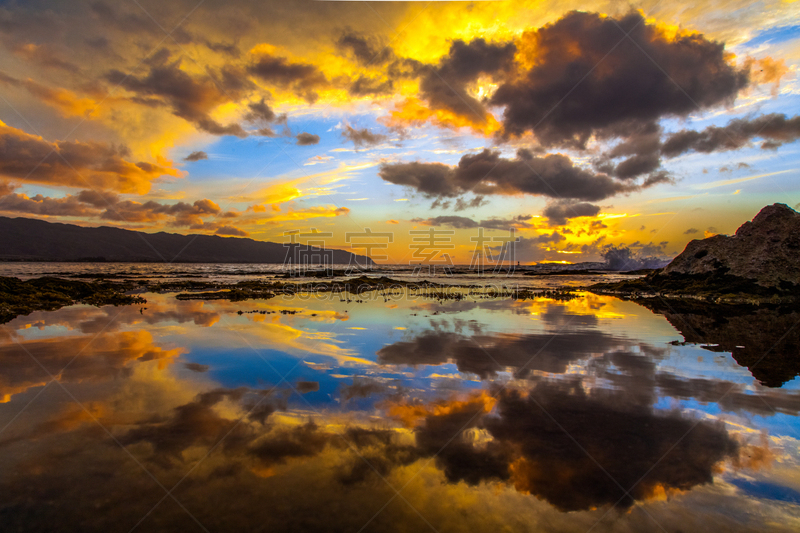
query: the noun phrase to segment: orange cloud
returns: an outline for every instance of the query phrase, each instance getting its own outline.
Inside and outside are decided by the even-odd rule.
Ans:
[[[749,69],[751,81],[757,84],[772,84],[772,94],[776,95],[779,87],[780,81],[789,71],[783,59],[775,60],[768,56],[760,59],[747,58],[744,64],[745,68]]]
[[[440,127],[455,129],[460,128],[468,128],[487,136],[499,131],[501,127],[500,123],[488,112],[481,117],[471,114],[466,116],[454,113],[445,109],[433,109],[423,104],[421,100],[412,97],[406,99],[392,110],[389,117],[382,120],[388,127],[419,126],[429,122]]]
[[[335,217],[348,214],[351,210],[346,207],[324,206],[315,206],[306,209],[296,210],[291,209],[282,214],[263,218],[256,220],[256,224],[275,224],[280,222],[295,221],[299,221],[323,217]]]
[[[489,413],[494,407],[497,400],[485,391],[482,391],[477,395],[464,400],[450,400],[429,404],[413,404],[403,401],[399,403],[388,403],[387,410],[389,416],[399,419],[407,427],[413,427],[425,418],[431,416],[442,416],[457,412],[470,411],[480,408],[483,413]]]
[[[102,381],[112,379],[133,362],[157,361],[160,370],[184,352],[181,348],[166,350],[153,344],[153,336],[145,330],[104,334],[94,337],[78,337],[54,338],[22,342],[23,350],[15,342],[0,347],[0,358],[4,363],[0,373],[0,397],[5,403],[14,395],[45,384],[51,379],[38,364],[45,366],[62,382]]]
[[[153,181],[162,176],[181,177],[181,172],[162,161],[157,164],[142,161],[133,162],[126,159],[129,155],[127,149],[100,142],[59,141],[49,142],[39,136],[29,134],[0,122],[0,176],[21,181],[52,185],[109,190],[126,193],[147,194]]]

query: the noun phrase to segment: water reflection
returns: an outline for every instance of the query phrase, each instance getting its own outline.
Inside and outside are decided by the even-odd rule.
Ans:
[[[41,531],[308,530],[521,530],[697,530],[712,522],[728,530],[794,529],[800,521],[797,431],[800,394],[790,376],[782,388],[765,387],[757,380],[760,362],[747,370],[736,364],[737,350],[756,354],[770,334],[793,339],[779,328],[792,314],[782,315],[754,337],[737,336],[732,350],[680,343],[679,320],[700,320],[701,313],[660,316],[630,302],[587,294],[573,300],[374,301],[358,304],[323,298],[230,302],[177,301],[170,295],[149,295],[145,306],[120,308],[71,307],[17,318],[0,329],[0,518],[9,530]],[[735,326],[736,316],[714,329],[705,324],[703,343]]]
[[[795,309],[743,306],[722,306],[666,302],[654,299],[644,303],[649,308],[663,315],[684,337],[686,342],[704,344],[706,349],[716,352],[729,352],[740,365],[748,368],[759,382],[770,387],[778,387],[800,375],[800,313]]]
[[[377,354],[379,363],[393,365],[440,365],[451,361],[455,363],[459,371],[473,374],[485,379],[507,369],[514,369],[515,377],[525,377],[536,370],[552,373],[565,373],[570,364],[593,354],[610,350],[617,346],[624,345],[624,341],[599,331],[573,331],[568,334],[548,333],[520,335],[509,334],[464,336],[456,333],[430,330],[422,333],[411,341],[401,341],[380,349]]]
[[[473,484],[486,479],[505,479],[518,490],[542,498],[563,511],[591,509],[607,503],[629,508],[634,501],[648,498],[665,491],[688,490],[697,485],[711,482],[715,466],[727,458],[738,459],[738,445],[721,424],[684,417],[677,414],[658,414],[646,406],[626,402],[627,397],[611,391],[586,392],[579,379],[571,382],[541,382],[529,390],[501,390],[488,405],[486,401],[469,403],[427,417],[415,437],[420,448],[432,454],[438,453],[437,460],[450,481],[463,480]],[[463,428],[475,427],[486,434],[467,439]],[[474,416],[496,402],[496,415]]]

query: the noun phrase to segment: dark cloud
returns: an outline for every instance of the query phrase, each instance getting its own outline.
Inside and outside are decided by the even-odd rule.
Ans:
[[[372,78],[362,75],[355,79],[349,87],[348,90],[352,95],[357,96],[387,95],[393,92],[394,88],[394,84],[392,80],[387,80],[379,78]]]
[[[195,77],[180,68],[180,60],[169,63],[154,65],[146,76],[139,77],[116,70],[110,71],[106,77],[110,81],[141,97],[155,98],[171,109],[174,114],[192,123],[201,130],[217,135],[233,135],[239,137],[247,137],[246,133],[239,124],[222,125],[210,117],[210,112],[222,104],[240,99],[247,89],[246,84],[241,84],[238,91],[231,85],[224,90],[209,76]]]
[[[514,249],[514,255],[517,260],[529,262],[532,261],[539,261],[546,258],[546,252],[548,248],[552,248],[552,244],[565,241],[566,237],[557,231],[550,233],[543,233],[539,234],[534,237],[519,237]],[[498,246],[497,250],[499,254],[502,251]]]
[[[255,133],[262,136],[273,137],[277,135],[271,126],[276,123],[285,127],[285,134],[290,135],[286,127],[288,118],[286,114],[277,115],[264,98],[259,101],[248,103],[248,110],[242,119],[258,128]]]
[[[278,410],[284,410],[288,407],[285,398],[269,398],[269,400],[263,399],[271,396],[271,391],[258,391],[258,396],[256,400],[244,402],[244,408],[247,409],[247,419],[257,423],[264,427],[271,427],[270,416]]]
[[[455,168],[439,163],[423,163],[419,162],[384,164],[378,172],[382,179],[392,183],[409,187],[429,197],[455,197],[470,191],[479,194],[529,194],[561,199],[572,199],[590,201],[601,200],[617,194],[635,191],[641,188],[635,184],[619,182],[605,174],[598,174],[576,167],[568,157],[561,154],[550,154],[542,157],[534,156],[529,152],[522,150],[514,160],[501,157],[499,152],[486,150],[476,154],[463,156]]]
[[[273,56],[265,53],[258,56],[252,64],[248,66],[247,71],[270,85],[291,90],[310,102],[316,101],[318,96],[315,90],[328,86],[329,82],[322,72],[313,64],[291,62],[285,58]]]
[[[752,391],[746,384],[699,377],[688,378],[661,371],[656,363],[669,353],[665,350],[646,345],[639,345],[641,353],[621,351],[609,352],[591,361],[589,368],[593,376],[607,381],[612,389],[625,392],[626,400],[642,406],[655,404],[663,396],[719,405],[723,411],[769,416],[779,413],[795,415],[800,411],[800,394],[766,389],[759,387]],[[696,322],[696,317],[673,313],[673,318],[678,321],[685,317],[691,321],[685,323],[684,328],[705,326]],[[750,331],[760,326],[767,317],[751,316],[755,324]],[[668,307],[661,303],[651,306],[665,311]],[[714,346],[704,348],[713,351],[723,351]],[[779,330],[773,327],[767,330],[771,335]],[[709,323],[722,317],[707,318]]]
[[[411,163],[404,163],[383,164],[379,172],[380,177],[385,181],[399,185],[410,187],[430,197],[443,196],[455,196],[465,191],[458,185],[453,183],[454,177],[454,170],[446,164],[438,163],[409,162]]]
[[[471,199],[472,200],[467,201],[462,198],[456,198],[455,202],[454,211],[461,211],[472,208],[477,208],[482,206],[488,204],[488,199],[487,201],[483,195],[477,195]]]
[[[624,160],[617,165],[613,172],[614,176],[623,179],[628,179],[635,178],[639,176],[653,171],[660,167],[661,163],[660,157],[656,154],[638,154]]]
[[[388,389],[387,385],[379,381],[367,378],[358,377],[354,377],[351,385],[343,385],[340,390],[342,399],[347,400],[358,398],[366,398],[386,392]]]
[[[480,37],[468,43],[461,40],[454,40],[447,55],[441,58],[438,65],[422,69],[422,76],[420,82],[420,95],[433,109],[445,109],[479,124],[487,119],[488,112],[483,102],[469,94],[468,87],[482,75],[495,75],[510,68],[517,48],[513,43],[489,43]]]
[[[218,71],[206,69],[207,74],[219,88],[223,92],[233,101],[239,100],[241,96],[249,93],[258,87],[249,78],[245,70],[237,65],[223,65]]]
[[[726,432],[722,424],[693,420],[669,413],[661,413],[627,402],[613,392],[587,393],[579,384],[542,382],[525,394],[515,391],[501,393],[497,407],[498,417],[486,419],[486,428],[497,441],[519,450],[512,482],[517,490],[531,493],[548,501],[563,511],[586,509],[608,504],[630,507],[635,501],[647,499],[658,486],[687,491],[694,486],[711,483],[717,463],[738,456],[738,445]]]
[[[260,101],[248,103],[249,112],[244,116],[244,121],[253,122],[262,121],[267,123],[271,123],[277,119],[277,116],[271,107],[266,102],[263,97]]]
[[[210,368],[210,366],[197,363],[193,363],[189,362],[184,364],[186,368],[194,372],[203,373],[207,372]]]
[[[22,58],[27,62],[36,64],[49,69],[56,69],[64,71],[71,74],[79,73],[81,69],[73,63],[67,61],[48,45],[39,45],[28,43],[23,45],[19,45],[13,50],[14,54]]]
[[[116,193],[105,191],[84,190],[76,195],[70,195],[60,198],[46,197],[40,194],[33,197],[13,192],[13,188],[3,182],[0,186],[0,211],[30,214],[41,216],[81,217],[129,223],[158,223],[165,222],[171,226],[211,232],[217,235],[246,237],[249,233],[238,228],[216,222],[216,218],[227,219],[239,218],[240,213],[233,211],[222,212],[216,203],[207,199],[198,200],[192,203],[180,202],[173,204],[164,204],[152,200],[142,203],[131,200],[121,200]]]
[[[650,186],[663,182],[672,182],[672,177],[664,170],[660,170],[661,164],[662,129],[659,125],[651,124],[636,128],[627,133],[627,138],[617,144],[609,150],[593,161],[594,168],[622,180],[632,180],[640,176],[648,174],[648,176],[644,181],[644,185]]]
[[[296,144],[300,146],[305,146],[317,144],[319,143],[320,139],[319,135],[311,134],[306,132],[302,132],[296,136],[297,143]]]
[[[233,226],[226,225],[222,225],[217,228],[214,232],[215,235],[225,236],[248,237],[249,233]]]
[[[227,43],[206,41],[205,44],[210,50],[227,55],[233,58],[237,58],[242,54],[238,47],[236,43]]]
[[[398,57],[392,48],[382,42],[379,38],[348,30],[339,39],[336,44],[339,49],[350,55],[361,65],[366,67],[375,66],[380,66],[381,75],[376,76],[360,75],[351,82],[347,91],[352,95],[361,97],[366,96],[388,95],[394,92],[396,80],[416,77],[421,67],[418,61],[411,59]]]
[[[754,138],[760,138],[766,140],[762,145],[762,149],[773,149],[785,143],[796,141],[800,136],[800,117],[787,118],[786,115],[774,113],[757,117],[752,119],[744,118],[731,120],[726,126],[710,126],[701,131],[684,130],[674,133],[667,137],[660,152],[666,157],[671,158],[691,151],[703,153],[740,149],[745,146]],[[737,168],[745,168],[740,164]]]
[[[486,403],[480,400],[469,401],[454,405],[441,414],[426,417],[421,425],[415,432],[417,448],[422,455],[435,457],[437,466],[442,469],[447,479],[451,482],[465,481],[473,486],[485,480],[507,480],[510,476],[511,451],[500,441],[492,441],[483,446],[477,446],[469,440],[470,431],[480,424],[486,409]]]
[[[285,463],[287,459],[294,458],[315,456],[325,449],[333,437],[330,433],[320,430],[316,424],[310,422],[301,426],[290,428],[282,428],[271,434],[266,439],[255,444],[249,449],[249,453],[267,465],[272,465]]]
[[[341,49],[350,52],[362,65],[379,64],[384,64],[397,59],[392,48],[384,45],[379,42],[377,38],[355,32],[349,31],[341,36],[336,44]]]
[[[720,167],[719,172],[722,173],[729,173],[733,172],[737,170],[747,169],[751,169],[752,166],[744,162],[739,162],[738,164],[729,166],[727,165]]]
[[[297,391],[302,394],[319,391],[320,385],[319,387],[319,382],[313,381],[298,381],[295,387]]]
[[[354,128],[348,124],[344,124],[343,129],[341,134],[344,138],[353,142],[356,148],[376,145],[381,143],[388,139],[386,135],[376,133],[372,133],[368,128],[358,129]]]
[[[172,54],[168,48],[164,47],[159,49],[154,53],[151,54],[143,60],[143,63],[150,66],[158,66],[165,65],[168,61]]]
[[[664,183],[673,184],[676,182],[671,175],[666,171],[657,171],[649,175],[642,183],[642,187],[645,188],[653,186]]]
[[[474,485],[484,481],[500,480],[514,486],[518,491],[532,494],[563,511],[576,511],[614,504],[627,509],[636,501],[649,499],[660,489],[685,490],[711,482],[719,463],[729,459],[738,460],[739,446],[726,432],[723,424],[685,418],[673,412],[660,412],[631,400],[624,392],[594,389],[588,393],[579,379],[560,381],[541,381],[529,390],[505,389],[496,394],[495,414],[487,414],[487,399],[480,396],[472,400],[447,404],[425,417],[415,431],[418,451],[424,456],[433,456],[449,481],[462,481]],[[478,431],[487,432],[492,440],[476,441]]]
[[[655,385],[660,392],[673,398],[691,399],[704,403],[717,403],[722,410],[730,412],[749,413],[761,416],[772,416],[777,413],[786,414],[796,416],[800,410],[800,394],[794,393],[776,394],[772,391],[749,392],[744,385],[718,380],[713,380],[698,378],[684,378],[666,373],[660,373],[655,376]]]
[[[393,467],[410,464],[419,459],[421,455],[415,445],[398,442],[398,435],[396,431],[369,428],[351,427],[344,432],[343,439],[351,448],[357,448],[359,454],[342,471],[337,480],[346,486],[367,482],[371,479],[382,481],[380,477],[386,477]]]
[[[0,197],[0,211],[30,214],[45,216],[67,216],[72,217],[95,216],[100,213],[97,209],[80,201],[77,197],[71,195],[61,198],[54,198],[46,197],[40,194],[30,197],[23,194],[11,193]]]
[[[151,200],[144,203],[127,200],[121,201],[105,210],[101,215],[102,219],[126,222],[154,222],[173,217],[171,224],[177,226],[188,226],[198,230],[204,226],[204,222],[201,217],[218,215],[220,211],[219,206],[211,200],[203,199],[190,204],[185,202],[180,202],[173,204],[162,204]]]
[[[117,194],[110,192],[97,191],[91,190],[84,190],[77,195],[77,199],[82,202],[100,208],[115,204],[119,201],[119,197]]]
[[[214,408],[217,404],[226,398],[238,403],[247,391],[242,389],[217,389],[199,394],[195,400],[175,408],[172,417],[166,420],[140,424],[119,439],[122,444],[129,445],[141,442],[149,442],[153,449],[153,459],[163,463],[175,460],[182,461],[182,452],[191,447],[200,445],[210,447],[227,435],[228,442],[236,442],[236,435],[229,435],[233,431],[244,432],[244,427],[236,424],[237,421],[220,416]]]
[[[108,2],[97,1],[90,4],[90,12],[104,25],[109,26],[122,32],[134,34],[140,34],[163,35],[162,31],[155,22],[140,10],[137,12],[132,12],[120,9]],[[179,36],[183,37],[187,35],[185,31],[177,30],[180,32]]]
[[[0,182],[0,197],[2,197],[11,194],[15,189],[16,191],[17,186],[8,182],[2,181],[4,182]]]
[[[181,302],[176,306],[160,306],[153,302],[148,302],[147,313],[140,313],[139,306],[88,308],[77,306],[65,307],[55,311],[39,311],[17,319],[18,321],[46,319],[49,323],[72,327],[72,331],[95,335],[108,332],[118,331],[126,325],[146,324],[153,325],[165,322],[172,322],[183,324],[190,322],[199,327],[209,327],[218,321],[220,317],[218,312],[203,307],[201,302],[193,302]],[[15,325],[13,320],[10,327]]]
[[[598,331],[577,331],[562,335],[544,334],[504,335],[476,335],[469,337],[455,333],[429,330],[409,341],[402,341],[382,347],[377,353],[379,363],[401,365],[439,365],[451,362],[455,363],[460,371],[472,373],[484,379],[494,376],[507,368],[514,370],[519,377],[525,377],[535,370],[556,373],[564,373],[570,363],[586,357],[595,352],[609,350],[626,342]]]
[[[188,161],[192,162],[202,160],[208,160],[208,154],[203,151],[194,151],[184,158],[184,161]]]
[[[694,228],[688,228],[684,233],[685,235],[689,235],[698,233],[699,231],[698,229]]]
[[[543,213],[552,225],[565,225],[570,218],[585,217],[592,217],[597,215],[600,211],[600,207],[591,203],[581,202],[557,201],[547,205]]]
[[[517,44],[523,66],[510,80],[500,85],[490,101],[493,105],[505,106],[503,124],[506,135],[520,135],[526,131],[533,131],[540,142],[546,145],[567,145],[583,146],[592,135],[617,136],[619,131],[639,125],[653,123],[666,116],[685,116],[700,109],[732,101],[740,90],[748,84],[748,69],[738,70],[729,64],[724,45],[707,39],[701,34],[681,35],[671,38],[646,21],[640,13],[633,12],[619,19],[590,13],[572,12],[555,22],[523,34]]]
[[[171,168],[142,161],[137,162],[129,161],[130,154],[127,148],[99,142],[60,141],[51,142],[8,126],[0,125],[0,176],[30,182],[74,187],[144,193],[148,191],[153,180],[165,174],[176,176],[178,172]]]
[[[439,216],[426,219],[413,219],[412,222],[419,223],[429,226],[449,226],[458,229],[465,229],[481,227],[487,229],[508,230],[511,228],[527,228],[532,226],[526,222],[531,216],[520,215],[508,219],[494,218],[476,221],[467,217],[459,216]]]

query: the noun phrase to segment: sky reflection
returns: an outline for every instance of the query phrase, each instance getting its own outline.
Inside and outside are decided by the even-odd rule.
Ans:
[[[188,530],[271,529],[364,531],[432,528],[436,530],[584,530],[674,529],[695,530],[710,520],[729,530],[794,529],[800,520],[798,446],[800,399],[795,376],[776,363],[797,354],[790,334],[774,340],[771,364],[743,366],[739,354],[757,354],[777,331],[762,329],[756,338],[739,331],[730,348],[717,337],[755,316],[741,315],[687,333],[677,324],[699,320],[700,311],[659,315],[634,303],[588,294],[567,301],[486,299],[439,302],[431,299],[352,302],[320,297],[238,302],[177,301],[172,294],[147,294],[148,303],[137,307],[71,307],[19,317],[0,328],[0,494],[4,524],[29,530]]]

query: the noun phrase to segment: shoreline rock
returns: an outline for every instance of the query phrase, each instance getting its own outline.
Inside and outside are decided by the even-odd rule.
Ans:
[[[746,222],[731,236],[719,235],[689,242],[683,252],[664,268],[637,279],[611,283],[596,284],[586,288],[592,292],[627,296],[631,298],[648,298],[653,297],[695,299],[722,303],[759,305],[764,303],[777,304],[800,304],[800,214],[784,204],[773,204],[762,209],[752,221]]]
[[[50,277],[44,277],[23,281],[16,278],[0,277],[0,323],[5,323],[20,315],[27,315],[34,311],[47,310],[54,310],[67,306],[80,303],[98,306],[105,305],[128,305],[147,302],[142,296],[124,294],[135,288],[131,283],[122,283],[100,282],[95,283]]]

